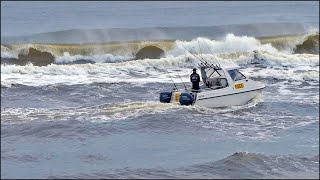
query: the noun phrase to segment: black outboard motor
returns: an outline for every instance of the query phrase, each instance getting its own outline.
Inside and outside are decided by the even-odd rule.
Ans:
[[[194,101],[194,100],[193,96],[189,93],[181,93],[179,101],[181,105],[187,105],[185,106],[192,105]]]
[[[172,94],[172,92],[161,92],[160,95],[160,102],[165,103],[170,103]]]

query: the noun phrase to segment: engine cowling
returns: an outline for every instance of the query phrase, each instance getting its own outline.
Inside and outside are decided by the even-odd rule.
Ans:
[[[161,92],[160,95],[160,102],[165,103],[170,103],[172,95],[172,92]]]
[[[189,93],[181,93],[179,101],[181,105],[187,105],[185,106],[192,105],[194,101],[194,97]]]

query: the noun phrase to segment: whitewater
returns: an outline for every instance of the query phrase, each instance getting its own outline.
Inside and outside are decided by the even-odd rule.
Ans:
[[[1,2],[1,178],[195,178],[228,179],[241,178],[295,178],[314,179],[319,177],[319,19],[318,2],[302,2],[131,2]],[[189,77],[193,68],[197,68],[201,61],[189,52],[214,64],[218,63],[222,66],[239,66],[244,75],[267,85],[262,95],[245,105],[222,108],[209,108],[159,103],[159,92],[173,90],[173,81],[179,89],[190,86]],[[258,65],[251,64],[255,54],[256,50],[262,62]]]

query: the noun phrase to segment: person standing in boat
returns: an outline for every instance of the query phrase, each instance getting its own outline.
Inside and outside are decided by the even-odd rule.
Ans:
[[[192,83],[192,88],[193,90],[197,90],[201,89],[199,87],[200,80],[200,76],[196,73],[196,67],[195,69],[194,67],[193,72],[190,76],[190,80]]]

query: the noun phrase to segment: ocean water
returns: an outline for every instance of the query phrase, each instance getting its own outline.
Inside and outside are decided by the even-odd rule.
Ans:
[[[141,2],[11,2],[1,1],[1,178],[226,178],[290,178],[319,179],[319,2]],[[245,75],[266,85],[262,95],[245,105],[220,108],[208,108],[196,106],[181,106],[177,104],[164,104],[159,102],[159,93],[173,88],[171,79],[183,90],[183,82],[190,88],[189,76],[192,68],[198,66],[199,61],[186,51],[184,47],[198,54],[213,64],[217,59],[222,66],[238,65]],[[255,49],[265,61],[259,66],[251,65]],[[157,56],[154,45],[165,52],[161,57],[151,58],[149,54]],[[145,54],[144,58],[136,58],[138,53]]]

